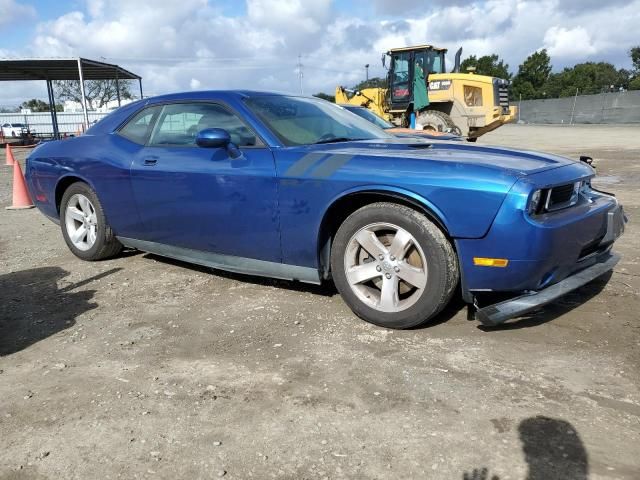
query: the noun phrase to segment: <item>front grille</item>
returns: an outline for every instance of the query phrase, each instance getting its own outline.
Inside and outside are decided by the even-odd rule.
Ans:
[[[546,211],[552,211],[557,210],[571,206],[577,202],[580,183],[578,182],[553,187],[548,192],[545,207]]]
[[[508,85],[500,85],[498,89],[498,97],[499,105],[503,107],[509,107],[509,92]]]

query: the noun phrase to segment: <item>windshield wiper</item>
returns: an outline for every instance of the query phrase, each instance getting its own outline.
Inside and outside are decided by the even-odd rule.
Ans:
[[[360,139],[356,139],[344,137],[334,137],[329,139],[319,140],[312,143],[315,144],[323,144],[332,143],[345,142],[358,140]]]

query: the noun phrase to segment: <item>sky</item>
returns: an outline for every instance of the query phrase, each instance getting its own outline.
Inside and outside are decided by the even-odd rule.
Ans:
[[[352,86],[365,78],[365,63],[371,76],[384,76],[380,55],[390,48],[427,43],[450,49],[446,61],[451,65],[456,49],[463,46],[463,56],[496,53],[507,62],[514,73],[526,56],[542,48],[548,49],[555,70],[583,61],[608,61],[619,67],[629,68],[628,48],[640,44],[637,33],[640,22],[640,0],[429,0],[32,0],[0,0],[0,58],[39,57],[83,57],[115,63],[142,76],[145,95],[192,90],[245,88],[300,93],[298,58],[302,64],[302,89],[305,94],[321,92],[332,93],[337,85]],[[0,106],[15,106],[30,98],[46,98],[45,82],[6,82],[0,85]]]

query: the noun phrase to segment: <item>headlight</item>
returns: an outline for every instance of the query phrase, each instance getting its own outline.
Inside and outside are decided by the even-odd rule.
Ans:
[[[532,193],[527,207],[527,211],[529,215],[534,215],[538,210],[541,202],[542,196],[542,191],[538,189]]]
[[[482,92],[481,88],[477,87],[469,86],[464,86],[464,96],[466,105],[470,107],[478,106],[482,106],[483,102],[482,101]]]

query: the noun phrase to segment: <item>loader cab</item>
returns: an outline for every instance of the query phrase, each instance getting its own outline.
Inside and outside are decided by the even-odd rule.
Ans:
[[[413,85],[414,73],[416,62],[422,66],[426,78],[433,73],[445,73],[445,55],[448,50],[426,45],[395,49],[388,51],[386,55],[390,57],[390,64],[388,73],[389,99],[390,110],[406,110],[409,106],[413,99]]]

